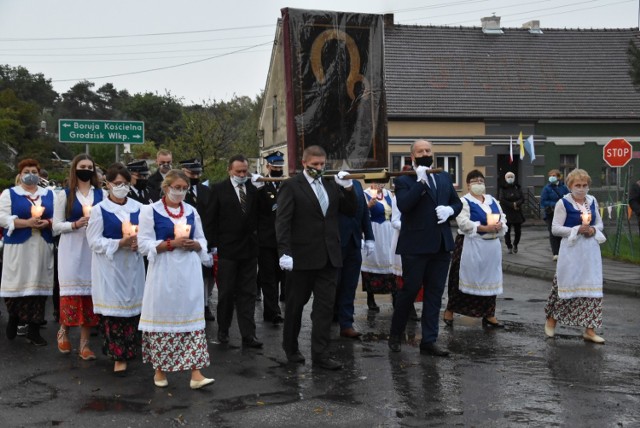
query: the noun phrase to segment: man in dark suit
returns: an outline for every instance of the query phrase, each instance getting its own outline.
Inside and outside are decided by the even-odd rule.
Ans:
[[[392,351],[399,352],[401,339],[407,323],[410,308],[424,283],[424,297],[421,324],[422,330],[421,353],[438,356],[448,356],[449,352],[435,345],[438,334],[439,312],[454,243],[448,220],[458,215],[463,207],[447,173],[431,174],[427,172],[433,162],[432,144],[424,139],[413,142],[411,149],[411,156],[416,176],[407,175],[399,177],[395,180],[395,188],[397,205],[402,215],[402,224],[396,249],[396,253],[401,255],[403,270],[403,287],[397,294],[388,345]]]
[[[357,200],[357,207],[355,216],[339,215],[339,224],[342,260],[342,267],[338,271],[336,298],[336,313],[340,328],[340,336],[355,339],[362,335],[353,327],[354,317],[354,301],[362,263],[362,240],[365,239],[365,251],[371,252],[374,248],[374,238],[369,211],[362,187],[359,182],[353,181],[353,191]]]
[[[200,183],[200,177],[203,170],[202,165],[198,159],[190,159],[181,161],[180,162],[181,169],[190,180],[190,187],[185,197],[185,202],[195,207],[202,220],[207,216],[211,197],[210,194],[211,190],[206,186]],[[209,299],[212,292],[214,283],[213,276],[213,267],[202,267],[204,286],[204,292],[205,304],[204,315],[206,321],[215,321],[215,317],[210,309],[209,303]]]
[[[290,271],[287,275],[286,304],[283,334],[283,348],[289,362],[304,363],[305,359],[298,348],[298,336],[300,331],[303,309],[313,292],[311,348],[313,364],[322,368],[336,370],[343,366],[329,357],[328,350],[335,297],[337,271],[342,265],[338,219],[339,212],[354,216],[356,209],[356,200],[351,180],[340,179],[347,174],[343,171],[332,181],[322,178],[326,161],[326,152],[320,146],[309,146],[304,150],[302,158],[303,172],[284,182],[279,190],[276,224],[276,232],[281,268]]]
[[[161,196],[161,186],[165,176],[172,168],[172,156],[171,152],[165,149],[160,149],[157,153],[156,157],[157,171],[149,177],[148,186],[151,198],[153,202],[160,200]]]
[[[283,322],[278,296],[279,284],[285,280],[284,272],[279,266],[279,258],[278,254],[275,227],[279,182],[266,182],[258,193],[258,232],[259,244],[258,267],[258,288],[262,290],[263,296],[263,320],[275,324],[279,324]],[[283,153],[276,151],[263,158],[267,161],[267,177],[282,178],[284,162]]]
[[[129,197],[145,205],[152,203],[149,190],[148,188],[149,168],[145,160],[135,160],[125,165],[131,174],[131,187],[128,196]]]
[[[233,317],[234,305],[237,311],[237,319],[244,347],[259,348],[263,345],[255,336],[256,327],[254,318],[258,248],[257,227],[257,190],[249,180],[247,159],[240,154],[229,158],[228,169],[229,178],[217,183],[212,187],[210,207],[206,222],[206,227],[208,244],[218,255],[218,298],[217,315],[219,328],[218,339],[220,343],[229,343],[229,328]]]

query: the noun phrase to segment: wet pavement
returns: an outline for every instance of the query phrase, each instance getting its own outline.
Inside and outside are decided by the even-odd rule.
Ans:
[[[368,313],[364,294],[358,293],[356,327],[365,334],[361,340],[340,338],[334,324],[332,348],[336,358],[345,363],[343,371],[333,372],[313,367],[310,363],[302,366],[286,364],[280,346],[282,328],[258,321],[258,337],[266,343],[263,350],[245,350],[240,347],[240,337],[234,323],[229,345],[210,343],[211,366],[202,372],[217,379],[214,385],[198,391],[189,390],[187,373],[168,374],[169,387],[161,390],[153,385],[151,367],[138,361],[130,364],[130,375],[120,379],[111,374],[112,364],[101,355],[95,362],[79,361],[77,354],[63,355],[55,350],[55,329],[50,320],[42,335],[51,343],[45,348],[36,348],[19,337],[10,343],[5,337],[6,313],[3,304],[0,331],[0,426],[93,426],[97,427],[194,426],[244,427],[409,426],[475,426],[480,427],[513,426],[628,427],[640,425],[640,315],[638,298],[621,295],[604,296],[604,327],[598,332],[608,341],[604,346],[583,342],[579,328],[559,327],[555,339],[545,339],[543,331],[544,306],[550,287],[550,281],[505,274],[505,294],[498,298],[497,315],[508,327],[502,331],[484,330],[478,319],[456,316],[453,328],[441,326],[439,343],[453,352],[449,359],[419,355],[419,324],[409,322],[408,337],[400,353],[389,353],[386,343],[391,314],[390,297],[378,296],[381,313]],[[301,335],[301,351],[309,359],[310,324],[307,311]],[[207,336],[216,337],[215,324],[208,324]],[[92,338],[93,350],[99,351],[99,337]],[[71,332],[72,343],[77,347],[78,331]],[[256,320],[263,318],[257,305]]]

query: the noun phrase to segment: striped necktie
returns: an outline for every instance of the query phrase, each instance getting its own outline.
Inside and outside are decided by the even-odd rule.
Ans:
[[[239,184],[238,187],[239,195],[240,199],[240,203],[243,215],[244,214],[246,214],[247,206],[247,196],[244,188],[244,184]]]
[[[317,196],[324,216],[326,216],[326,214],[328,207],[328,201],[325,192],[324,188],[321,183],[319,179],[315,179],[313,183],[315,185],[316,189]]]

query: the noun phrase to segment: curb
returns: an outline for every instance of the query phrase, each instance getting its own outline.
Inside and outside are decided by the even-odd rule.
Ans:
[[[556,271],[509,262],[503,260],[503,273],[507,273],[515,275],[540,279],[545,280],[552,281]],[[608,294],[623,295],[634,297],[640,297],[640,287],[636,284],[634,284],[603,278],[603,291]]]

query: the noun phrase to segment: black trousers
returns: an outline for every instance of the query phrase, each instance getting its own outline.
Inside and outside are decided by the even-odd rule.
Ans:
[[[293,271],[287,274],[285,318],[283,329],[283,349],[287,355],[293,354],[299,350],[298,337],[301,328],[302,314],[305,306],[313,293],[314,298],[311,316],[312,325],[311,340],[311,347],[312,359],[325,358],[330,341],[331,329],[336,288],[337,268],[328,265],[322,269],[316,270]]]
[[[508,228],[505,237],[505,242],[506,246],[510,249],[514,246],[518,246],[521,236],[521,229],[522,223],[507,223]],[[512,228],[514,232],[514,240],[512,246],[511,236],[511,232]]]
[[[264,321],[270,321],[276,316],[281,314],[281,310],[279,306],[279,298],[278,293],[280,281],[284,281],[284,275],[279,266],[279,260],[278,253],[276,248],[260,247],[258,259],[258,287],[262,290],[264,307],[263,312]]]
[[[549,234],[549,239],[552,252],[553,255],[558,255],[561,241],[563,239],[560,237],[554,236],[551,231],[552,229],[552,224],[553,218],[552,216],[545,219],[547,226]]]
[[[256,327],[254,317],[256,293],[257,257],[248,259],[234,260],[219,258],[218,263],[218,294],[217,319],[220,331],[228,332],[233,318],[234,306],[237,311],[237,321],[242,338],[249,338],[255,335]]]

